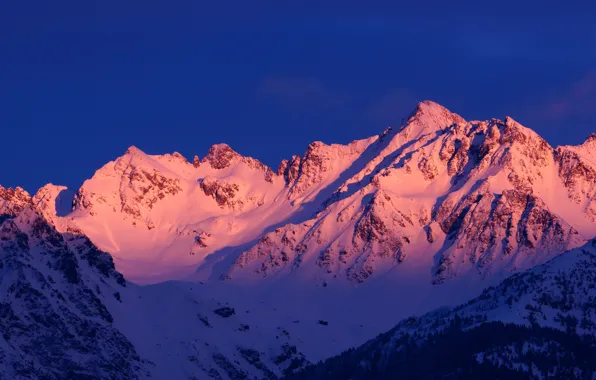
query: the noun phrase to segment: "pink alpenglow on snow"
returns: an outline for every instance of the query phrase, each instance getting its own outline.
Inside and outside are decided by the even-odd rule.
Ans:
[[[594,139],[589,137],[583,145],[552,148],[544,139],[512,119],[469,122],[432,101],[421,102],[401,128],[389,128],[381,134],[343,145],[313,142],[303,155],[284,160],[275,172],[254,158],[244,157],[225,144],[215,144],[202,160],[191,163],[177,153],[151,157],[133,146],[121,157],[105,165],[77,191],[72,213],[61,217],[47,215],[58,224],[76,224],[97,246],[113,255],[118,269],[131,279],[145,283],[191,277],[195,279],[224,278],[233,281],[259,281],[264,277],[294,276],[360,283],[378,275],[422,268],[432,284],[463,275],[486,277],[505,275],[544,262],[556,254],[579,245],[591,237],[596,224]],[[58,194],[61,187],[49,192],[45,187],[43,199]],[[53,215],[51,207],[44,212]]]
[[[469,121],[437,104],[426,100],[418,105],[402,126],[344,145],[312,142],[303,155],[290,155],[274,170],[254,158],[242,156],[226,144],[215,144],[202,159],[189,161],[180,154],[148,155],[133,146],[122,156],[104,165],[71,196],[65,187],[48,184],[32,197],[21,189],[0,189],[0,204],[6,217],[0,220],[8,240],[16,242],[5,251],[41,265],[48,247],[63,247],[60,254],[47,263],[47,286],[37,282],[38,274],[26,274],[41,294],[79,290],[99,298],[85,300],[107,312],[124,338],[109,350],[126,359],[132,374],[137,368],[157,376],[231,378],[275,378],[363,343],[408,316],[467,301],[511,275],[535,267],[587,243],[596,233],[596,138],[590,136],[582,145],[553,147],[533,131],[512,120]],[[56,282],[54,270],[66,273],[65,282]],[[150,370],[138,362],[138,356],[155,364]],[[104,325],[104,338],[116,333]],[[61,313],[74,306],[65,299]]]

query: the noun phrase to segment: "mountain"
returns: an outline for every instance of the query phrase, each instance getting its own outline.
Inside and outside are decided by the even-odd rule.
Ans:
[[[541,263],[566,250],[580,245],[596,231],[594,216],[594,163],[587,158],[591,149],[588,142],[581,146],[553,148],[535,133],[509,118],[504,121],[468,122],[434,103],[426,102],[420,104],[405,126],[398,130],[389,132],[370,145],[371,157],[362,168],[338,187],[317,215],[299,224],[288,224],[267,234],[254,246],[241,254],[227,276],[244,276],[246,271],[262,277],[285,271],[311,271],[326,279],[344,277],[353,282],[363,282],[373,275],[404,266],[410,262],[425,261],[425,271],[432,270],[432,283],[441,283],[457,276],[476,275],[483,277],[513,273]]]
[[[21,189],[4,189],[0,192],[1,228],[9,231],[1,241],[0,260],[8,262],[16,254],[24,275],[16,265],[6,266],[2,284],[18,278],[21,287],[41,293],[38,301],[25,303],[11,291],[4,302],[23,326],[22,336],[6,335],[0,348],[16,378],[35,372],[56,379],[70,367],[78,377],[91,376],[85,369],[101,367],[107,377],[116,370],[115,378],[279,378],[366,342],[411,315],[421,315],[442,306],[452,307],[479,296],[484,289],[580,247],[596,235],[596,135],[590,136],[582,145],[553,148],[537,134],[508,117],[503,120],[469,121],[431,101],[421,102],[402,125],[345,145],[313,142],[304,153],[282,161],[276,170],[223,144],[213,145],[204,157],[189,161],[180,154],[149,155],[134,147],[102,167],[76,191],[48,183],[32,197]],[[65,346],[56,345],[56,361],[46,365],[30,342],[44,342],[57,333],[41,318],[50,312],[64,327]],[[98,326],[90,338],[84,335],[90,325]],[[27,367],[22,373],[16,364],[26,358]]]
[[[596,239],[584,246],[565,253],[542,265],[510,277],[497,286],[484,290],[480,296],[463,305],[449,309],[440,309],[421,316],[405,319],[394,328],[361,346],[290,377],[298,379],[349,379],[438,378],[544,378],[591,379],[596,376],[596,365],[593,359],[596,352]]]
[[[251,157],[244,157],[224,144],[215,144],[201,161],[197,156],[192,163],[177,153],[151,157],[133,146],[122,156],[104,166],[76,192],[73,211],[64,217],[83,231],[98,247],[113,254],[117,267],[130,279],[146,284],[172,279],[212,280],[222,278],[243,281],[294,273],[323,282],[341,278],[357,284],[402,266],[431,267],[433,283],[440,283],[459,276],[501,277],[539,264],[568,249],[578,246],[593,236],[596,226],[596,164],[592,158],[596,139],[593,135],[580,146],[551,147],[544,139],[512,119],[468,122],[434,102],[421,102],[402,126],[347,145],[312,143],[304,154],[283,161],[275,171]],[[52,194],[61,194],[56,187]]]

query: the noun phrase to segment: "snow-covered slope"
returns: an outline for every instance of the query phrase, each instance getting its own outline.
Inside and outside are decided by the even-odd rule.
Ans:
[[[85,182],[75,197],[75,211],[70,217],[99,246],[113,254],[119,269],[132,279],[143,278],[175,278],[180,276],[179,270],[189,272],[210,253],[229,244],[235,244],[261,231],[251,231],[255,226],[242,219],[241,215],[253,215],[257,209],[264,214],[277,214],[263,203],[284,187],[280,180],[273,181],[269,169],[255,160],[242,158],[225,145],[216,145],[202,162],[189,163],[178,154],[159,156],[150,156],[131,146],[125,155],[107,164],[96,173],[93,178]]]
[[[596,140],[593,135],[581,146],[565,146],[554,149],[536,133],[511,119],[468,122],[434,102],[427,101],[420,103],[402,127],[345,145],[312,143],[304,154],[282,162],[276,172],[254,159],[242,156],[223,143],[212,146],[204,159],[195,158],[192,163],[177,153],[151,157],[132,146],[125,155],[105,165],[79,189],[74,201],[74,211],[64,218],[56,218],[46,211],[48,219],[65,219],[88,235],[96,245],[114,256],[117,267],[130,279],[143,283],[186,278],[199,268],[195,279],[248,281],[295,272],[307,278],[328,281],[338,278],[360,283],[375,274],[385,273],[408,262],[432,272],[431,282],[440,283],[459,275],[502,276],[539,264],[566,249],[576,247],[596,233],[596,195],[594,151]],[[42,198],[60,193],[61,187],[45,188]]]
[[[165,279],[180,278],[193,272],[206,256],[225,248],[239,246],[255,239],[269,227],[302,212],[312,213],[310,203],[324,188],[337,179],[338,174],[352,163],[371,141],[363,139],[347,146],[313,143],[303,157],[296,156],[281,165],[277,174],[254,158],[243,157],[224,144],[214,145],[202,161],[197,158],[191,163],[177,153],[151,157],[134,147],[129,148],[125,155],[105,165],[79,189],[74,200],[74,211],[66,217],[84,231],[98,246],[112,254],[119,269],[132,279],[141,282],[158,282]],[[55,187],[51,193],[45,187],[41,192],[57,194],[60,187]]]
[[[596,352],[594,340],[596,333],[596,239],[581,247],[565,253],[544,264],[527,271],[510,277],[497,286],[485,289],[479,297],[453,309],[440,309],[421,316],[405,319],[394,328],[354,350],[349,351],[318,366],[312,367],[298,377],[308,379],[328,379],[406,378],[410,375],[446,378],[563,378],[592,379],[596,374],[596,366],[593,359]]]
[[[2,299],[0,353],[3,374],[15,378],[155,378],[274,379],[341,351],[370,336],[395,316],[396,306],[402,314],[411,309],[398,307],[420,301],[427,288],[409,289],[404,293],[399,286],[392,298],[400,302],[387,302],[387,282],[371,280],[363,287],[348,289],[332,284],[323,288],[298,282],[267,289],[236,287],[233,283],[213,284],[170,282],[148,286],[139,286],[129,283],[116,271],[109,255],[100,251],[79,231],[66,224],[67,232],[59,233],[38,207],[43,204],[23,191],[0,188],[0,256]],[[465,322],[476,323],[490,321],[536,323],[546,326],[573,328],[582,333],[593,334],[595,317],[590,309],[594,301],[594,242],[579,249],[565,253],[547,264],[507,280],[498,287],[486,290],[480,297],[454,311]],[[417,329],[425,333],[442,325],[435,312],[417,320]],[[490,353],[478,352],[483,357],[496,361],[501,353],[493,348]],[[449,322],[454,312],[441,312],[439,316]],[[412,329],[412,318],[400,326]],[[449,283],[439,286],[448,290]]]
[[[68,232],[59,233],[36,205],[44,205],[21,189],[0,189],[0,377],[14,379],[106,379],[166,378],[177,379],[243,379],[279,378],[286,372],[301,367],[308,362],[292,343],[289,333],[273,323],[255,324],[247,315],[259,305],[249,309],[237,309],[215,299],[213,294],[202,292],[197,284],[171,282],[145,287],[129,283],[115,269],[111,256],[97,249],[84,235],[68,226]]]

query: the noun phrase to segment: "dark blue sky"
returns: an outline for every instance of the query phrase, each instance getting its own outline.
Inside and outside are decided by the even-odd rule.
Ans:
[[[47,182],[77,187],[104,163],[122,154],[131,144],[153,154],[177,151],[190,158],[195,154],[202,157],[213,143],[226,142],[242,154],[253,156],[272,166],[291,154],[302,154],[309,141],[345,142],[375,134],[391,124],[398,124],[419,100],[432,99],[471,120],[510,115],[539,132],[552,144],[579,143],[596,128],[596,2],[579,1],[493,1],[489,7],[481,1],[464,1],[456,6],[444,1],[413,2],[407,7],[384,2],[354,1],[300,2],[301,6],[279,6],[280,2],[154,1],[47,1],[33,2],[9,0],[0,2],[0,123],[2,143],[0,185],[21,186],[32,192]]]

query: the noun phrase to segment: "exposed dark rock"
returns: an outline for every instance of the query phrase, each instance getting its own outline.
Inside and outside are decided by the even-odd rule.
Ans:
[[[212,355],[215,362],[221,369],[225,371],[229,378],[233,380],[240,380],[248,378],[246,372],[239,368],[233,365],[222,353],[217,353]]]
[[[227,318],[235,314],[235,309],[230,307],[224,307],[214,310],[214,312],[222,317]]]
[[[233,150],[226,144],[214,144],[209,150],[206,156],[202,162],[208,162],[212,168],[217,169],[224,169],[229,166],[230,166],[232,162],[240,158],[241,156]]]

